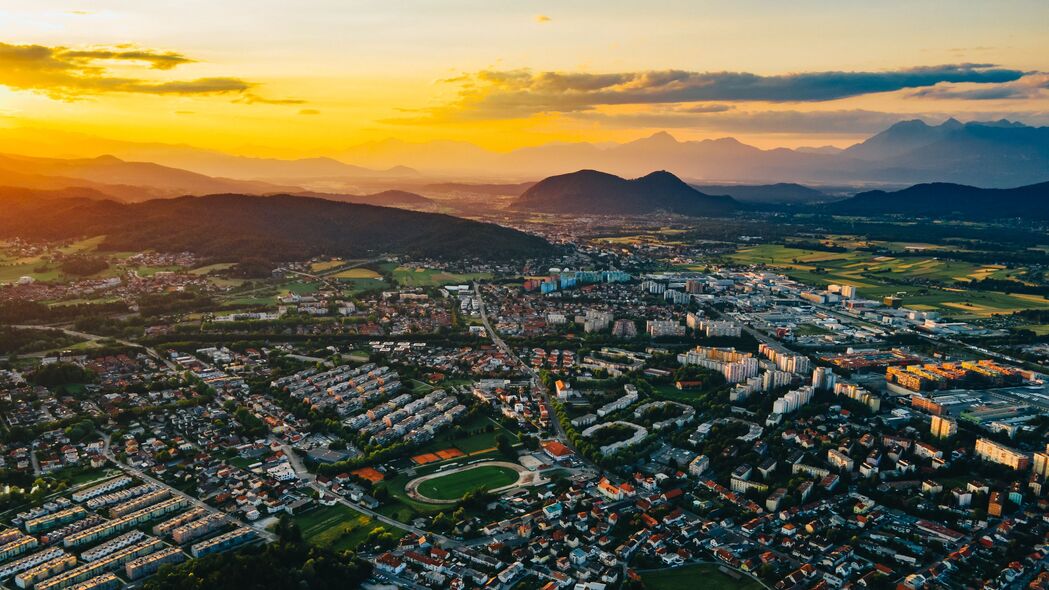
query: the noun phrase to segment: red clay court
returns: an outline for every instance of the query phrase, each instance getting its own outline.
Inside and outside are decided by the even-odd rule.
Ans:
[[[373,467],[364,467],[351,471],[352,474],[373,483],[384,481],[384,475]]]
[[[412,457],[412,461],[418,465],[422,465],[456,458],[464,455],[463,452],[456,448],[449,448],[431,453],[425,453],[418,455]]]

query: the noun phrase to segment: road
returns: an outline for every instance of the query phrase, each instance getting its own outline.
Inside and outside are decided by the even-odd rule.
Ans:
[[[119,461],[112,452],[110,447],[111,441],[110,435],[106,434],[104,438],[104,448],[103,453],[106,458],[116,466],[142,480],[160,488],[164,488],[170,491],[172,495],[186,499],[192,504],[213,514],[217,514],[240,526],[250,528],[268,541],[273,542],[277,541],[277,536],[259,525],[242,521],[209,505],[197,498],[181,491],[153,477],[141,470]]]
[[[140,349],[144,351],[155,360],[166,365],[169,369],[178,370],[178,366],[168,359],[162,356],[159,352],[152,348],[132,341],[93,334],[78,331],[68,328],[58,326],[40,325],[13,325],[12,327],[20,329],[53,330],[57,330],[62,332],[67,335],[89,341],[96,341],[104,339],[109,339],[123,346]]]
[[[537,372],[529,365],[521,360],[497,333],[493,328],[488,317],[485,302],[480,289],[480,284],[475,282],[474,289],[482,322],[493,344],[500,350],[521,370],[530,376],[533,394],[538,394],[547,408],[552,411],[554,407],[553,402],[547,387],[543,385]],[[556,439],[574,452],[577,459],[587,467],[597,473],[602,473],[601,469],[592,463],[573,446],[556,415],[552,415],[549,421]]]
[[[316,482],[316,476],[309,472],[291,447],[278,439],[271,437],[269,441],[279,444],[281,450],[288,459],[291,466],[300,480],[306,482],[309,487],[319,493],[334,497],[337,502],[384,524],[419,535],[437,539],[444,545],[448,547],[464,547],[463,543],[454,539],[430,532],[396,520],[353,502],[333,493],[324,486]]]

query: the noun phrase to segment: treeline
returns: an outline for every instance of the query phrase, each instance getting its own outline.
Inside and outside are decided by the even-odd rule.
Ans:
[[[998,291],[1008,293],[1014,293],[1038,295],[1045,296],[1049,295],[1049,286],[1045,285],[1031,285],[1019,281],[1008,279],[999,279],[987,278],[980,280],[975,280],[967,282],[961,281],[955,284],[960,288],[990,291]]]
[[[129,310],[127,304],[120,302],[93,304],[58,305],[50,306],[41,302],[20,300],[0,301],[0,323],[12,324],[37,322],[46,323],[56,323],[73,321],[82,318],[97,315],[115,313],[125,313]]]
[[[0,326],[0,354],[21,354],[65,347],[77,342],[76,338],[67,335],[60,330],[48,329],[22,329],[9,326]]]
[[[138,300],[139,312],[144,317],[151,317],[196,311],[213,308],[217,305],[209,295],[188,291],[174,293],[156,294],[146,294]]]
[[[110,264],[103,258],[94,256],[75,256],[67,258],[61,262],[60,269],[65,273],[82,277],[93,275],[108,269]]]

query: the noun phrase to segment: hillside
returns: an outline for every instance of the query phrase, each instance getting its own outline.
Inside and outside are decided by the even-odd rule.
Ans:
[[[216,195],[147,201],[143,203],[123,204],[112,201],[68,198],[41,200],[32,195],[10,195],[0,198],[0,207],[9,214],[0,218],[0,238],[20,237],[44,239],[63,239],[106,234],[102,248],[117,250],[155,249],[162,251],[189,251],[205,257],[240,260],[262,258],[275,261],[298,260],[318,255],[361,257],[380,254],[418,255],[439,258],[477,258],[498,259],[538,257],[553,253],[556,249],[543,239],[508,228],[443,215],[285,195],[262,197],[238,195]]]
[[[592,170],[582,170],[574,173],[546,178],[527,190],[510,205],[512,209],[526,211],[572,214],[642,214],[663,211],[689,215],[723,215],[737,210],[738,204],[730,197],[706,195],[689,186],[674,175],[664,171],[654,172],[640,178],[628,180],[609,174]]]
[[[815,189],[798,184],[790,183],[778,183],[769,185],[691,185],[695,189],[707,194],[720,195],[727,195],[738,201],[746,203],[795,203],[802,204],[833,200],[833,197]]]
[[[92,188],[119,200],[132,201],[196,194],[210,194],[228,192],[256,194],[295,191],[298,187],[262,182],[219,178],[148,162],[128,162],[112,156],[78,159],[38,158],[0,153],[0,185],[49,190],[76,187]]]
[[[963,185],[944,183],[919,184],[896,192],[868,191],[839,202],[821,206],[820,210],[829,213],[848,215],[900,214],[904,215],[942,217],[953,216],[975,219],[1018,217],[1042,219],[1049,219],[1049,181],[1038,184],[1008,189],[989,189]]]
[[[415,193],[399,190],[388,190],[377,193],[360,195],[348,194],[335,194],[312,192],[305,192],[295,193],[299,196],[312,197],[347,203],[362,204],[378,206],[414,209],[434,209],[438,205],[435,201]]]

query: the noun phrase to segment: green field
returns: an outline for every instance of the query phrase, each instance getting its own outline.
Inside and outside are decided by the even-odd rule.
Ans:
[[[465,274],[453,273],[432,269],[416,269],[404,267],[398,267],[393,270],[393,278],[399,285],[407,287],[433,287],[452,284],[463,284],[478,280],[490,279],[492,275],[488,273],[473,273]]]
[[[359,544],[367,539],[369,533],[375,528],[382,525],[368,517],[340,503],[334,506],[316,508],[293,518],[302,531],[303,537],[309,543],[334,550],[355,549]],[[394,528],[384,527],[397,536],[403,536],[403,531]]]
[[[904,305],[913,309],[938,311],[947,316],[962,319],[984,318],[996,314],[1008,314],[1018,310],[1049,308],[1049,301],[1045,297],[958,288],[956,284],[985,278],[1023,280],[1027,269],[1007,269],[1001,266],[938,259],[934,257],[907,257],[879,256],[863,251],[831,252],[802,249],[776,244],[765,244],[741,249],[729,257],[733,262],[744,264],[765,264],[799,281],[817,288],[823,288],[830,284],[845,284],[857,287],[861,297],[875,299],[890,295],[900,295]],[[909,284],[914,281],[922,281],[922,285]]]
[[[518,473],[512,469],[499,466],[481,465],[467,470],[424,481],[418,487],[418,492],[429,498],[440,500],[454,500],[460,498],[468,492],[479,489],[490,490],[513,484],[518,480]]]
[[[757,582],[741,573],[739,579],[735,579],[731,576],[719,570],[717,565],[711,564],[698,564],[671,569],[652,571],[642,573],[642,580],[647,590],[691,590],[695,588],[702,588],[706,590],[759,590],[763,587]]]

